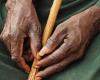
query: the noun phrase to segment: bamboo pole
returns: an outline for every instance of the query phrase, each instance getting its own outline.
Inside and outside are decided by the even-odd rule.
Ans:
[[[62,0],[54,0],[53,4],[50,11],[50,14],[49,14],[48,20],[47,20],[47,23],[44,30],[44,29],[43,38],[42,38],[42,44],[43,44],[43,47],[46,44],[47,40],[50,37],[51,33],[52,33],[58,13],[62,2]],[[38,60],[34,60],[33,64],[32,64],[32,68],[31,68],[30,74],[29,74],[28,80],[37,80],[35,79],[35,76],[38,71],[38,69],[35,68],[34,65],[37,63]],[[39,55],[37,55],[38,58],[40,58]],[[38,54],[38,53],[37,53]]]

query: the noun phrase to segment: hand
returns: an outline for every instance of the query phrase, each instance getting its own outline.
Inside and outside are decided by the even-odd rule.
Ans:
[[[4,28],[0,36],[0,40],[1,38],[4,43],[5,43],[11,54],[11,59],[12,59],[23,69],[27,72],[31,71],[30,70],[30,67],[26,64],[25,59],[23,57],[23,43],[25,38],[28,37],[30,38],[30,45],[32,53],[32,55],[36,56],[36,54],[40,48],[41,46],[40,37],[41,33],[41,29],[40,24],[37,17],[34,6],[33,7],[32,0],[8,0],[6,6],[8,11],[6,20]]]
[[[45,77],[49,76],[59,71],[60,71],[68,65],[74,61],[75,61],[81,58],[84,54],[84,52],[90,41],[93,36],[98,30],[100,27],[100,8],[99,8],[95,6],[93,7],[92,7],[85,11],[72,17],[59,25],[58,25],[56,29],[52,35],[48,40],[46,45],[42,48],[39,55],[42,56],[46,55],[46,57],[45,57],[39,61],[36,65],[36,67],[44,69],[44,70],[39,71],[36,75],[37,79],[40,77],[44,78]]]

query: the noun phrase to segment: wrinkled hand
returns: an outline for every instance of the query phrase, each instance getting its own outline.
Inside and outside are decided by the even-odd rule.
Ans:
[[[41,49],[43,50],[41,50],[39,55],[42,56],[46,55],[46,57],[45,57],[36,64],[36,67],[41,68],[45,69],[41,71],[36,74],[37,79],[38,77],[42,77],[43,78],[53,74],[61,70],[67,66],[67,65],[76,60],[81,58],[84,54],[84,52],[90,41],[90,40],[93,36],[98,30],[99,27],[100,29],[100,8],[93,6],[95,7],[90,8],[87,10],[81,13],[74,16],[57,26],[57,27],[52,36],[48,39],[47,44]]]
[[[4,42],[11,53],[11,58],[23,69],[27,72],[31,71],[30,70],[30,67],[26,64],[25,59],[23,57],[23,44],[25,37],[29,37],[30,39],[30,44],[31,50],[33,55],[35,56],[37,52],[40,48],[41,47],[40,40],[41,40],[40,37],[41,31],[40,24],[37,17],[34,6],[33,7],[32,0],[8,0],[6,6],[8,11],[6,20],[4,28],[0,36],[0,37],[2,40]]]

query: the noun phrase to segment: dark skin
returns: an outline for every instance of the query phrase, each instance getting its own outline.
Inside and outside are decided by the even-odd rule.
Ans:
[[[0,36],[0,38],[5,44],[9,50],[10,51],[11,59],[15,61],[21,69],[22,68],[25,72],[29,73],[30,71],[30,67],[27,65],[23,56],[24,55],[23,48],[24,39],[27,37],[29,37],[30,42],[31,52],[33,56],[36,56],[36,54],[39,50],[41,46],[41,28],[36,12],[34,7],[32,3],[32,0],[8,0],[6,4],[7,11],[8,11],[6,20],[3,31],[2,32]],[[28,57],[29,59],[31,58],[29,57]]]
[[[78,60],[79,59],[85,54],[84,51],[85,51],[87,47],[90,42],[90,41],[97,32],[100,32],[100,7],[94,6],[78,14],[73,16],[67,20],[58,25],[54,32],[48,40],[46,46],[44,46],[41,50],[39,55],[41,56],[48,55],[42,59],[37,63],[36,67],[41,68],[45,68],[45,69],[41,71],[36,74],[37,80],[41,80],[39,79],[44,78],[54,74],[57,72],[61,71],[63,69],[67,66],[74,61]]]
[[[55,73],[60,71],[74,61],[78,60],[79,59],[85,54],[84,52],[90,41],[96,33],[100,31],[100,8],[95,6],[94,6],[72,17],[58,25],[57,27],[51,36],[48,40],[46,46],[44,46],[41,50],[39,55],[42,56],[46,55],[46,57],[42,58],[36,65],[37,68],[45,68],[44,70],[40,71],[36,74],[37,80],[39,80],[41,79],[49,76],[55,74]],[[22,55],[23,55],[23,46],[24,38],[28,36],[30,39],[30,45],[32,53],[32,54],[36,59],[36,53],[40,50],[41,44],[41,36],[40,38],[41,33],[40,24],[37,17],[34,7],[32,4],[32,0],[16,0],[16,2],[13,1],[15,0],[8,0],[7,5],[8,12],[6,22],[3,30],[0,36],[0,38],[5,44],[8,48],[11,54],[10,54],[12,59],[23,69],[27,72],[31,71],[30,70],[29,66],[26,64],[25,60]],[[30,58],[29,56],[28,58]]]

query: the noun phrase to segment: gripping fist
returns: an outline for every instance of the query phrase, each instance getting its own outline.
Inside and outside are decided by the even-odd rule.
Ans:
[[[35,9],[32,3],[32,0],[8,0],[6,6],[6,7],[8,11],[6,20],[3,31],[2,32],[0,36],[0,38],[5,44],[9,50],[11,54],[11,59],[13,59],[19,66],[20,67],[26,71],[27,72],[31,71],[30,70],[30,67],[26,64],[25,59],[23,57],[23,44],[25,37],[29,37],[30,39],[30,45],[32,53],[32,55],[34,55],[35,56],[37,52],[40,48],[41,44],[40,39],[41,41],[40,37],[41,33],[41,27],[37,17]]]

